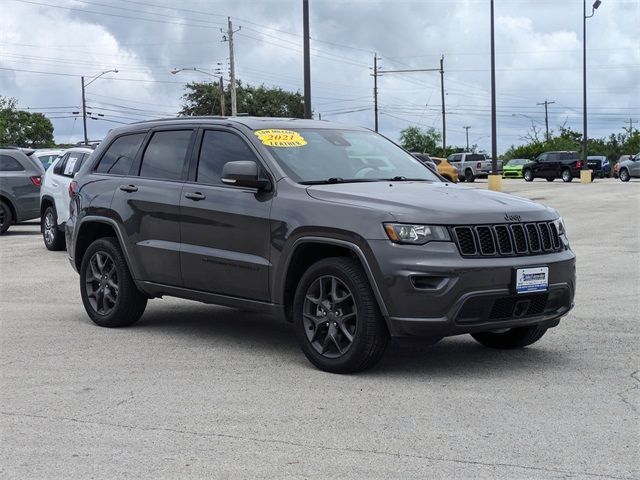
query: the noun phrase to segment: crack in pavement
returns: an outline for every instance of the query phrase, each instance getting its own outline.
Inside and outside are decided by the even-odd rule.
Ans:
[[[627,388],[619,392],[616,392],[616,394],[622,401],[624,403],[630,407],[634,412],[638,413],[637,407],[624,396],[631,391],[640,388],[640,378],[637,376],[640,370],[636,370],[629,375],[632,379],[639,383],[633,384]]]
[[[210,438],[214,437],[248,441],[258,443],[276,444],[304,448],[329,451],[357,453],[390,456],[397,458],[409,458],[427,460],[437,462],[444,462],[491,467],[505,467],[536,471],[562,474],[571,476],[580,475],[589,477],[604,478],[618,480],[633,480],[634,477],[616,476],[579,471],[505,463],[491,463],[479,461],[422,455],[371,449],[363,449],[351,447],[335,447],[319,445],[314,445],[298,442],[276,439],[269,439],[247,436],[219,433],[190,431],[164,427],[149,427],[106,422],[69,417],[58,417],[23,413],[0,411],[0,415],[7,416],[32,418],[53,421],[73,422],[77,423],[152,432],[161,432]]]

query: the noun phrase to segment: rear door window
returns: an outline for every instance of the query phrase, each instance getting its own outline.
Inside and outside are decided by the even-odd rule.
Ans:
[[[193,132],[193,130],[175,130],[173,131],[160,131],[154,133],[143,155],[140,173],[140,177],[171,180],[178,180],[182,179],[185,168],[187,153]]]
[[[110,145],[102,157],[96,169],[96,173],[102,173],[120,175],[127,175],[129,172],[134,159],[145,137],[146,133],[133,134],[120,136],[114,141]]]
[[[25,171],[24,167],[18,161],[12,157],[7,155],[0,155],[0,171]]]
[[[241,139],[238,135],[225,131],[208,130],[204,132],[199,158],[196,180],[197,182],[211,185],[222,184],[220,179],[222,174],[223,167],[227,162],[249,160],[256,161],[256,158],[252,151],[245,141]]]

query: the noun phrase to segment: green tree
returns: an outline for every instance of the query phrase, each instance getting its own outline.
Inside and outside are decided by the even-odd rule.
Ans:
[[[436,155],[442,148],[438,147],[438,143],[442,140],[441,134],[431,127],[423,130],[418,127],[411,126],[404,129],[400,132],[400,142],[403,148],[411,152],[416,152]]]
[[[18,110],[16,106],[17,102],[15,98],[8,98],[0,96],[0,145],[16,145],[14,146],[37,148],[55,146],[53,134],[54,129],[51,121],[42,114]]]
[[[244,84],[238,80],[236,88],[237,108],[239,113],[262,117],[285,117],[302,118],[304,113],[303,98],[299,92],[290,92],[277,88],[269,88],[262,85],[256,87]],[[183,95],[184,104],[180,114],[189,116],[194,115],[221,115],[220,102],[220,91],[218,83],[194,82],[186,85],[187,92]],[[225,114],[229,116],[231,103],[230,88],[226,87],[225,92]]]

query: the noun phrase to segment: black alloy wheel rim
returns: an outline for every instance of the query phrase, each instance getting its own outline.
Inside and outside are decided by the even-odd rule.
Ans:
[[[526,181],[527,180],[531,180],[532,179],[532,175],[530,171],[526,171],[524,176],[525,176]]]
[[[107,252],[95,252],[90,260],[85,275],[85,282],[87,297],[94,311],[102,315],[107,315],[113,311],[118,301],[119,287],[118,279],[115,264],[113,259]]]
[[[45,241],[48,245],[52,245],[55,239],[55,233],[54,229],[55,227],[55,223],[53,213],[49,210],[45,216],[44,223],[44,235]]]
[[[316,351],[327,358],[337,358],[343,356],[352,346],[357,330],[357,309],[353,295],[345,283],[335,276],[328,275],[317,278],[309,287],[306,293],[303,308],[303,325],[309,342]]]

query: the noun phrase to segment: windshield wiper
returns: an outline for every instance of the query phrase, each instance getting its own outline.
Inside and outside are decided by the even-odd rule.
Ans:
[[[392,178],[379,179],[376,181],[424,181],[431,182],[434,180],[419,178],[409,178],[402,176],[396,176]]]
[[[380,180],[374,179],[358,178],[344,179],[341,177],[332,177],[323,180],[303,181],[299,182],[300,184],[307,185],[316,185],[329,184],[348,183],[369,182],[378,181]]]

